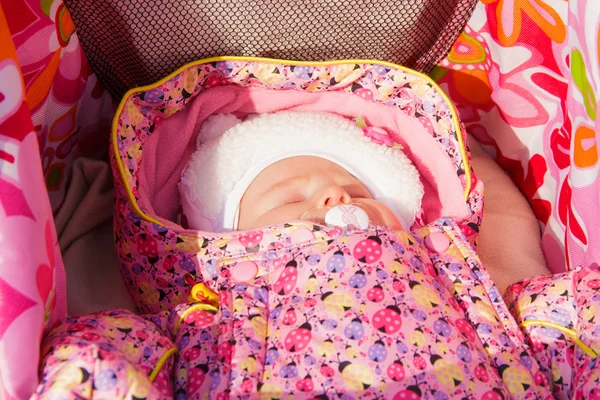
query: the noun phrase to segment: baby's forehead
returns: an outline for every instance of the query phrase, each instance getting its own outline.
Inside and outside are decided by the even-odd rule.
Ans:
[[[295,179],[299,181],[303,178],[311,176],[320,176],[329,177],[340,181],[359,182],[357,178],[344,168],[338,164],[327,159],[315,156],[301,156],[287,157],[268,166],[262,171],[257,176],[252,183],[261,183],[266,182],[277,183],[277,181],[282,181]]]
[[[289,172],[304,173],[316,173],[329,174],[354,177],[347,169],[335,162],[322,157],[300,155],[283,159],[278,162],[273,164],[273,166],[278,166],[288,168]]]

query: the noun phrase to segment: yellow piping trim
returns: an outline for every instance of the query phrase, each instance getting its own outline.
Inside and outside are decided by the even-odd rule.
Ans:
[[[575,343],[576,345],[580,347],[582,351],[591,357],[597,357],[597,353],[579,339],[576,332],[574,330],[553,322],[540,320],[526,320],[519,325],[523,328],[525,328],[532,325],[537,326],[551,327],[560,331],[571,338]]]
[[[176,324],[175,325],[175,333],[176,335],[178,331],[181,323],[185,318],[187,315],[194,311],[199,309],[213,311],[217,311],[217,308],[209,304],[201,303],[199,303],[192,306],[183,312],[180,316]]]
[[[149,90],[168,81],[181,72],[193,66],[198,65],[221,61],[238,61],[271,63],[296,66],[330,66],[350,64],[361,64],[382,65],[408,72],[425,80],[437,89],[442,98],[446,101],[453,112],[452,118],[455,128],[461,151],[461,157],[465,166],[466,186],[464,192],[465,199],[467,199],[471,189],[471,177],[470,166],[467,157],[465,145],[460,130],[460,126],[456,109],[448,97],[435,82],[432,78],[427,75],[403,66],[385,61],[373,60],[359,60],[355,59],[347,60],[324,61],[318,62],[283,60],[258,57],[218,56],[195,61],[184,65],[169,75],[152,84],[131,89],[126,92],[117,108],[113,121],[111,134],[113,150],[118,169],[130,202],[134,210],[141,218],[160,226],[164,225],[157,220],[145,214],[139,207],[128,184],[124,168],[119,154],[116,134],[119,116],[122,112],[126,102],[133,93]]]
[[[173,355],[177,352],[177,348],[173,348],[164,353],[163,355],[159,360],[157,364],[149,376],[150,383],[151,382],[153,382],[156,378],[159,372],[162,368],[167,360]]]

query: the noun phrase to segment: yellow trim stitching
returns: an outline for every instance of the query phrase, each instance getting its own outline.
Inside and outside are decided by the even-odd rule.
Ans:
[[[177,348],[171,348],[161,357],[157,363],[157,364],[150,374],[148,378],[149,378],[150,382],[153,382],[156,378],[159,372],[162,368],[168,359],[172,356],[177,352]]]
[[[594,358],[597,357],[597,353],[579,339],[576,331],[559,324],[550,321],[536,320],[526,320],[519,325],[523,328],[533,325],[533,326],[537,326],[550,327],[558,330],[566,335],[572,339],[575,343],[575,344],[581,348],[581,350],[589,356]]]
[[[181,323],[185,318],[188,315],[194,311],[198,310],[198,309],[210,311],[218,311],[217,308],[209,304],[202,303],[198,303],[185,310],[179,317],[179,318],[174,328],[175,334],[177,334]]]
[[[171,79],[176,75],[193,66],[222,61],[262,62],[294,66],[317,66],[322,67],[351,64],[359,64],[382,65],[410,73],[423,79],[433,86],[448,105],[453,112],[452,119],[460,147],[461,157],[465,168],[466,186],[464,192],[465,199],[467,199],[471,189],[471,176],[470,165],[467,157],[465,145],[461,132],[456,108],[448,97],[432,78],[425,74],[390,62],[377,60],[362,60],[356,59],[314,62],[308,61],[302,61],[282,60],[259,57],[217,56],[194,61],[184,65],[167,76],[152,84],[131,89],[126,92],[118,106],[113,120],[111,136],[114,156],[122,180],[132,207],[141,218],[152,223],[163,226],[159,221],[145,214],[140,208],[127,181],[126,173],[119,154],[117,140],[117,129],[119,117],[131,95],[137,92],[149,90],[163,84]]]

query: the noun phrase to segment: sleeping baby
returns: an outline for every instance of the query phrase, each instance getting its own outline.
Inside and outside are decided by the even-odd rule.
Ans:
[[[137,250],[126,248],[125,260],[144,255],[149,280],[160,269],[194,288],[174,306],[140,316],[119,309],[66,320],[45,338],[40,397],[63,394],[101,398],[236,399],[466,399],[499,400],[506,399],[599,398],[600,371],[595,365],[600,342],[593,291],[600,289],[600,271],[584,269],[548,276],[539,245],[539,232],[530,208],[509,179],[478,147],[473,149],[472,162],[489,195],[485,200],[492,216],[470,222],[447,215],[426,223],[422,214],[432,201],[421,172],[386,130],[329,113],[286,111],[253,115],[242,120],[231,114],[210,116],[202,125],[196,149],[184,170],[179,187],[182,205],[181,224],[191,232],[216,232],[193,247],[176,236],[173,253],[160,262],[149,232],[139,233],[140,220],[132,219],[130,230],[136,236]],[[153,305],[166,296],[166,290],[148,290],[148,286],[167,287],[157,276],[156,282],[143,282],[132,296]],[[482,199],[468,205],[473,215],[481,213]],[[195,277],[175,269],[194,271],[191,254],[199,259]],[[166,237],[166,230],[155,224],[151,228]],[[471,240],[479,233],[478,251]]]
[[[248,118],[245,124],[233,115],[215,115],[205,122],[197,139],[198,150],[192,157],[182,177],[180,188],[186,225],[194,229],[211,232],[257,229],[290,221],[306,219],[325,224],[325,215],[331,208],[330,219],[348,209],[364,215],[365,225],[383,226],[398,230],[410,230],[421,205],[423,190],[417,170],[385,131],[376,127],[355,127],[351,122],[332,115],[288,112]],[[548,274],[541,249],[538,223],[528,203],[505,173],[472,139],[472,162],[479,178],[484,182],[486,191],[486,217],[479,235],[479,255],[497,286],[503,290],[510,284],[529,277]],[[215,169],[219,172],[218,179],[203,180],[204,173]]]

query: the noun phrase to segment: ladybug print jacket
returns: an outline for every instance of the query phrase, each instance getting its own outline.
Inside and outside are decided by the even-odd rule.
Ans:
[[[248,233],[209,243],[204,249],[200,276],[180,276],[195,285],[177,306],[140,316],[117,310],[66,319],[44,337],[41,379],[35,398],[222,399],[467,399],[490,400],[513,399],[598,399],[600,395],[600,368],[596,365],[600,342],[600,270],[586,269],[532,279],[512,286],[503,300],[460,227],[453,220],[443,218],[410,233],[378,228],[350,232],[299,222]],[[164,292],[141,287],[134,295],[140,303],[158,301]],[[143,243],[150,254],[154,247]]]

